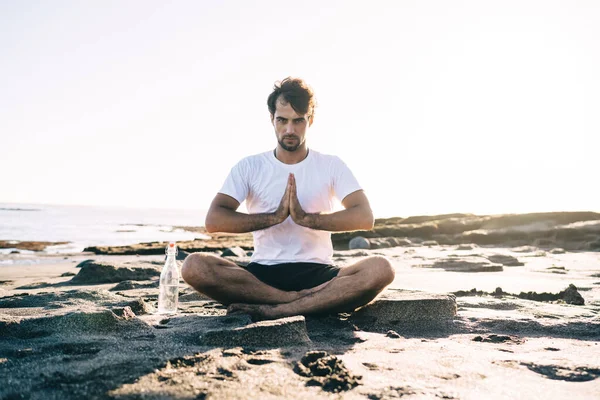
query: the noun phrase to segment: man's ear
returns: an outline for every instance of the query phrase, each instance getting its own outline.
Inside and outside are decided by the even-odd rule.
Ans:
[[[274,123],[274,115],[272,114],[270,114],[270,119],[273,126]]]
[[[312,125],[314,121],[314,114],[310,116],[309,116],[308,120],[309,124],[309,127],[312,126]]]

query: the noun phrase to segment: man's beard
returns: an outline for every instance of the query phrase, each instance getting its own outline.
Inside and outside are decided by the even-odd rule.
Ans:
[[[279,145],[285,150],[289,152],[293,152],[297,150],[300,146],[302,143],[298,137],[297,136],[284,136],[282,140],[278,140]],[[296,143],[293,145],[288,145],[284,142],[286,137],[288,138],[291,137],[295,139]]]

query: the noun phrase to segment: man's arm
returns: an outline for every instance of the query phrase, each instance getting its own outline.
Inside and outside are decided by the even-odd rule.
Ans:
[[[288,179],[288,183],[284,194],[277,210],[272,213],[250,214],[241,213],[236,211],[240,204],[236,199],[227,195],[220,193],[217,194],[210,205],[205,221],[205,227],[208,233],[216,232],[243,233],[264,229],[282,222],[289,216],[289,204],[291,185],[291,179]]]
[[[295,180],[292,174],[292,186],[290,196],[290,214],[297,224],[313,229],[335,232],[363,230],[370,230],[373,228],[374,220],[373,214],[368,200],[363,190],[356,191],[348,195],[341,201],[345,209],[331,214],[315,214],[305,213],[302,209],[298,200],[297,196]]]

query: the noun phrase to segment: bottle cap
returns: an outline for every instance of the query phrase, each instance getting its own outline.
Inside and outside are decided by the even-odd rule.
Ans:
[[[167,247],[166,250],[166,254],[177,254],[178,250],[175,242],[170,242]]]

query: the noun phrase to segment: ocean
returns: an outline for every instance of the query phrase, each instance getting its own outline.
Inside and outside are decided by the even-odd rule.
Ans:
[[[29,241],[68,242],[68,244],[47,247],[45,253],[62,253],[79,252],[88,246],[111,245],[125,245],[156,241],[181,241],[204,237],[200,234],[173,228],[177,226],[203,226],[206,212],[198,210],[170,209],[152,209],[113,207],[0,203],[0,240]],[[0,249],[0,254],[9,254],[14,248]],[[28,251],[18,250],[23,254]]]

